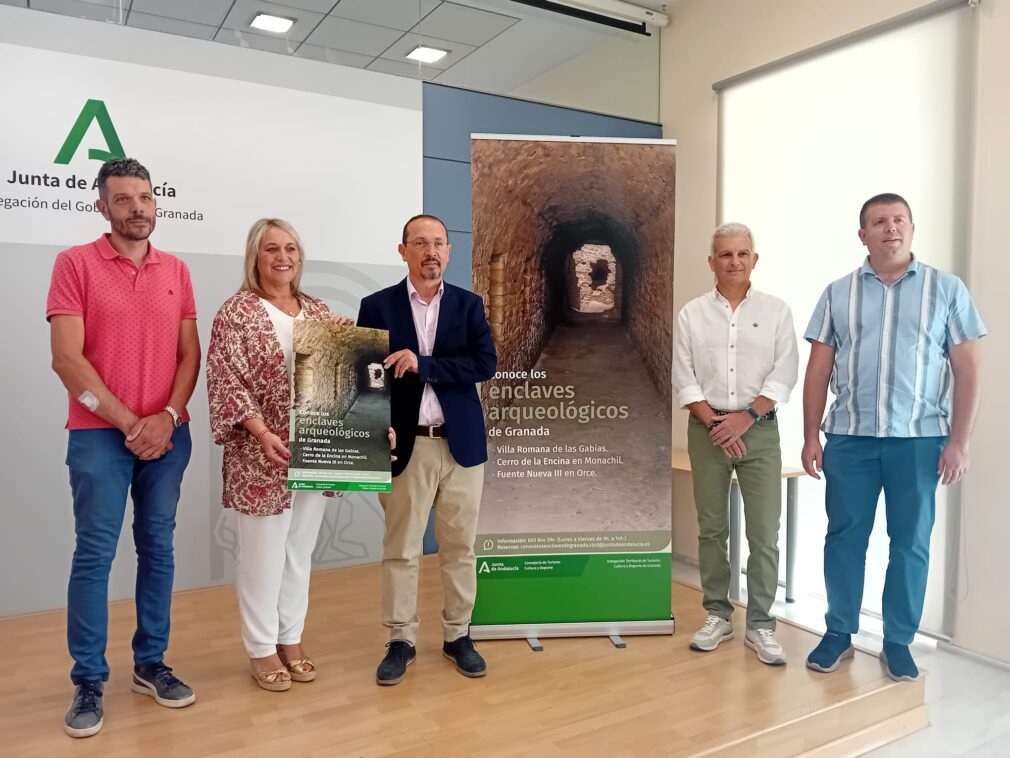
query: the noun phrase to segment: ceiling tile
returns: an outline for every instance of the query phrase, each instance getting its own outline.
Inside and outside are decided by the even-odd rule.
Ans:
[[[402,32],[373,25],[331,16],[325,18],[306,41],[315,45],[367,55],[377,56],[384,52],[388,47],[402,36]]]
[[[460,42],[478,46],[487,42],[511,26],[518,22],[517,18],[448,2],[444,2],[421,21],[412,31],[438,38]]]
[[[476,49],[476,47],[457,42],[424,36],[418,37],[415,33],[404,34],[404,36],[383,53],[382,58],[412,65],[417,64],[406,59],[406,55],[420,44],[448,51],[447,55],[439,61],[425,65],[431,68],[445,70]]]
[[[341,0],[330,15],[405,31],[410,30],[425,16],[439,5],[440,0]]]
[[[128,25],[134,27],[177,35],[212,40],[217,30],[216,26],[205,25],[177,19],[163,17],[134,11],[130,13]]]
[[[278,0],[277,4],[288,6],[298,9],[311,11],[320,13],[324,15],[332,9],[338,0]]]
[[[370,55],[364,55],[303,43],[296,51],[295,56],[298,57],[322,61],[329,63],[360,68],[365,68],[375,57]]]
[[[33,0],[31,7],[37,10],[52,12],[75,17],[118,23],[124,22],[129,8],[129,0],[97,0],[93,2],[83,2],[79,0]]]
[[[133,0],[130,14],[141,13],[218,27],[224,19],[226,14],[231,6],[231,0]],[[129,25],[134,25],[131,17]]]
[[[432,79],[442,73],[441,70],[404,62],[398,62],[379,58],[367,66],[368,70],[377,71],[406,77],[415,79],[422,78],[428,80]]]
[[[235,29],[221,28],[215,37],[215,41],[240,47],[262,50],[291,55],[300,43],[288,40],[282,37],[266,36],[248,32],[241,32]]]
[[[488,43],[480,47],[460,63],[439,76],[437,81],[442,84],[487,92],[505,94],[599,44],[608,37],[609,32],[602,33],[576,24],[558,23],[529,23],[525,21],[514,25]],[[523,51],[522,55],[516,55],[516,51]]]
[[[288,40],[294,42],[301,42],[309,35],[323,17],[322,14],[260,0],[236,0],[223,24],[223,28],[240,30],[243,34],[247,32],[259,36],[266,36],[281,42]],[[250,30],[248,25],[259,12],[295,19],[293,27],[284,35],[271,35]],[[219,34],[217,40],[222,41]]]

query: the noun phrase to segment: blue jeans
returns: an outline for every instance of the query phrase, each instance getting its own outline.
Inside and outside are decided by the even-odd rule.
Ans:
[[[935,516],[935,493],[939,478],[937,471],[940,453],[947,443],[947,437],[889,438],[828,434],[823,459],[826,488],[828,527],[824,550],[824,572],[829,610],[825,618],[828,631],[852,634],[857,632],[864,585],[866,553],[881,489],[884,493],[889,549],[889,557],[882,600],[885,641],[906,645],[911,643],[922,616],[928,569],[930,536]]]
[[[68,591],[68,648],[75,662],[70,675],[73,682],[108,680],[109,668],[106,657],[108,614],[108,580],[122,526],[128,492],[132,495],[134,506],[133,531],[138,563],[135,595],[137,627],[132,643],[136,665],[161,661],[168,644],[170,607],[174,571],[173,534],[182,478],[192,450],[188,423],[173,431],[173,449],[157,460],[141,461],[124,445],[125,435],[117,429],[70,430],[67,456],[73,500],[76,540]]]

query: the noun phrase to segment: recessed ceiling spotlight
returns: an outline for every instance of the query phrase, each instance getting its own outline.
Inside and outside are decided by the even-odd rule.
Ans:
[[[294,23],[294,19],[263,13],[258,13],[248,25],[252,28],[272,33],[281,34],[285,33],[290,30]]]
[[[450,51],[430,47],[422,45],[418,45],[404,57],[408,59],[428,64],[436,62],[445,57]]]

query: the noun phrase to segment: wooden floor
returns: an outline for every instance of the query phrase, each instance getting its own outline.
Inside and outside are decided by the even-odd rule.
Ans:
[[[278,694],[260,691],[249,676],[240,640],[234,588],[224,587],[175,595],[172,642],[166,661],[198,692],[195,705],[175,712],[130,691],[132,602],[111,605],[109,658],[113,671],[105,696],[105,728],[95,737],[76,741],[63,734],[62,719],[71,697],[63,611],[0,619],[0,754],[7,756],[187,756],[596,756],[782,755],[851,755],[889,741],[927,724],[922,682],[895,684],[886,678],[877,659],[862,653],[832,676],[806,671],[803,660],[817,636],[781,623],[779,637],[792,659],[787,667],[765,667],[743,646],[742,633],[712,654],[689,651],[689,635],[704,619],[698,590],[674,583],[673,604],[680,631],[672,637],[629,637],[623,651],[598,638],[544,640],[544,652],[534,653],[523,640],[478,642],[490,670],[485,679],[464,679],[441,654],[440,601],[436,557],[427,557],[422,565],[421,629],[417,660],[399,686],[379,688],[374,682],[374,670],[383,653],[384,631],[379,624],[379,577],[377,564],[320,572],[313,576],[312,601],[304,643],[319,667],[318,681]]]

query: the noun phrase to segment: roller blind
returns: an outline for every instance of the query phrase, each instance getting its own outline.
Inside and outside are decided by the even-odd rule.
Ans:
[[[784,464],[798,466],[802,440],[802,374],[809,348],[801,338],[818,296],[829,282],[860,266],[866,251],[857,238],[859,208],[864,200],[880,192],[898,192],[910,202],[916,226],[913,252],[926,263],[964,276],[966,259],[972,31],[969,9],[958,7],[753,76],[737,79],[720,91],[720,221],[743,221],[753,229],[759,261],[754,273],[755,287],[784,298],[793,310],[801,356],[800,382],[780,417]],[[939,488],[923,631],[949,636],[947,602],[955,573],[959,491]],[[800,531],[797,571],[802,591],[823,595],[822,551],[826,526],[823,483],[805,477],[800,483]],[[888,550],[882,502],[869,547],[863,605],[866,611],[879,614]]]

